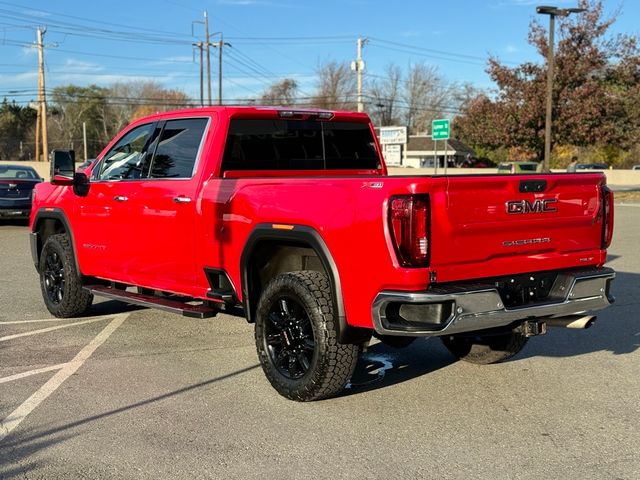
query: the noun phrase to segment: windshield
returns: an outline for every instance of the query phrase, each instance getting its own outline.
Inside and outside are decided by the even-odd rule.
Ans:
[[[379,169],[381,165],[372,132],[368,123],[346,122],[327,122],[312,120],[231,119],[222,166],[223,171],[236,170],[312,170],[345,169],[373,170]]]

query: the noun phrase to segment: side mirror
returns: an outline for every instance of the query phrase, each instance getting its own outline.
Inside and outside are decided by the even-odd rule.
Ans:
[[[62,185],[69,185],[73,183],[62,183],[63,181],[61,177],[67,178],[73,182],[73,180],[75,169],[75,154],[74,150],[53,150],[50,155],[51,169],[51,178],[53,184]]]
[[[90,181],[88,176],[83,172],[75,172],[73,175],[72,184],[74,193],[79,196],[85,196],[89,193],[90,187]]]

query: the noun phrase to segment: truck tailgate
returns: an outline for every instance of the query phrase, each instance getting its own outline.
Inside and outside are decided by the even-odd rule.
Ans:
[[[605,260],[601,249],[602,227],[601,188],[605,181],[602,174],[553,174],[545,175],[448,176],[444,198],[445,208],[435,204],[432,213],[431,266],[437,273],[437,282],[485,277],[580,266],[599,265]]]

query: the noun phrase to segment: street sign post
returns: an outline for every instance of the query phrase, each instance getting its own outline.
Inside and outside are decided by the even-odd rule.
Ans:
[[[446,140],[450,139],[450,119],[436,119],[432,121],[432,137],[437,152],[437,140],[445,140],[445,147],[444,170],[446,176],[448,159],[447,158],[447,144]],[[436,159],[435,172],[437,175],[437,170],[439,161],[436,154]]]

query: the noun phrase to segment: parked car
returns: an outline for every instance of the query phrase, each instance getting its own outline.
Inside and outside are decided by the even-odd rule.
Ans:
[[[498,165],[498,173],[503,174],[513,174],[534,173],[538,173],[542,172],[542,164],[537,162],[532,162],[517,161],[513,162],[503,162]]]
[[[632,168],[632,170],[640,170],[640,165],[634,165]]]
[[[575,166],[576,170],[606,170],[609,168],[607,164],[601,163],[580,163]]]
[[[32,193],[35,185],[43,181],[38,174],[32,167],[11,164],[0,165],[0,218],[9,218],[24,219],[29,218],[32,204]]]

